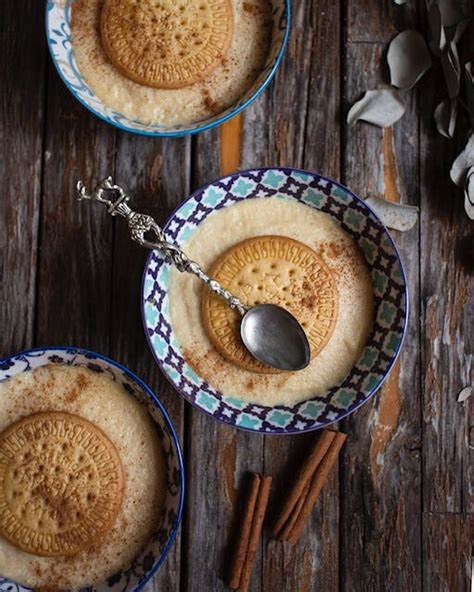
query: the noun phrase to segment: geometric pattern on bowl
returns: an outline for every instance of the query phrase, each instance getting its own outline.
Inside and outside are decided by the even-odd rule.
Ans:
[[[123,130],[139,134],[158,137],[189,135],[215,127],[243,110],[259,96],[271,81],[282,59],[289,37],[291,13],[290,0],[271,0],[272,4],[273,28],[271,44],[266,62],[262,71],[251,87],[239,101],[224,111],[192,124],[169,126],[154,124],[145,124],[129,118],[107,106],[90,88],[78,68],[75,59],[71,41],[71,31],[70,24],[72,0],[48,0],[46,6],[46,34],[51,57],[61,78],[74,96],[80,103],[101,119]]]
[[[145,548],[127,569],[112,576],[106,581],[94,587],[83,588],[81,592],[136,592],[152,577],[164,560],[176,536],[181,519],[185,493],[183,463],[179,440],[167,411],[151,389],[139,378],[120,364],[101,355],[91,351],[73,347],[34,348],[0,360],[0,382],[20,373],[48,364],[65,364],[75,366],[83,366],[95,372],[105,373],[115,381],[121,384],[128,393],[144,405],[154,422],[164,451],[167,468],[167,487],[163,522]],[[0,576],[0,592],[25,592],[31,589]]]
[[[359,198],[348,189],[335,181],[311,172],[289,168],[261,168],[240,172],[215,181],[195,192],[171,215],[165,227],[167,240],[184,245],[197,226],[212,212],[245,199],[279,196],[283,199],[296,200],[330,215],[355,239],[362,251],[370,269],[374,288],[374,322],[366,347],[357,363],[343,380],[323,394],[290,407],[281,405],[270,407],[241,401],[238,396],[224,396],[205,381],[194,371],[183,357],[171,327],[168,287],[170,266],[157,251],[150,253],[144,271],[142,291],[142,313],[147,338],[154,357],[175,389],[189,402],[215,418],[238,428],[269,434],[291,434],[314,430],[340,420],[354,411],[374,394],[386,378],[399,353],[405,332],[408,312],[408,300],[405,276],[399,254],[387,230],[372,210]]]

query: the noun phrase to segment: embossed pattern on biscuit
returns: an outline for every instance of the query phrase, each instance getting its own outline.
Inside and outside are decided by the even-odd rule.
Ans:
[[[0,534],[17,547],[29,553],[41,556],[64,556],[77,554],[80,550],[97,542],[112,527],[122,502],[124,479],[121,461],[113,444],[101,430],[83,418],[64,412],[44,412],[27,416],[6,429],[0,436]]]
[[[279,305],[290,311],[303,326],[310,342],[312,357],[316,356],[324,347],[332,334],[337,317],[338,303],[337,287],[331,272],[322,259],[308,246],[290,238],[278,236],[259,236],[242,242],[226,251],[212,266],[208,273],[248,305],[271,303]],[[202,319],[207,334],[218,351],[227,359],[242,368],[259,373],[277,373],[281,371],[262,364],[252,357],[243,345],[240,338],[240,315],[228,307],[226,302],[204,287],[202,299]]]
[[[126,77],[140,84],[157,88],[178,88],[190,85],[202,79],[220,64],[232,40],[233,20],[231,0],[106,0],[101,15],[101,36],[103,46],[112,64]]]

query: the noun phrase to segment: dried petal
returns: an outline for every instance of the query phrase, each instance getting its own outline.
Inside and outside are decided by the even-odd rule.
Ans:
[[[464,191],[464,204],[465,210],[468,216],[472,220],[474,220],[474,166],[468,170],[466,178],[466,183]]]
[[[434,115],[438,132],[447,138],[452,138],[455,130],[458,107],[457,99],[450,99],[448,98],[439,103],[435,110]]]
[[[457,44],[462,37],[468,26],[470,22],[471,18],[467,18],[457,23],[456,27],[453,28],[452,40]]]
[[[460,187],[465,187],[466,185],[467,175],[468,171],[474,167],[474,134],[472,134],[463,150],[454,161],[450,171],[450,176],[453,182]]]
[[[438,0],[439,7],[441,12],[443,25],[447,27],[455,25],[465,18],[467,18],[471,11],[471,0]]]
[[[417,222],[419,209],[415,206],[411,206],[387,201],[377,197],[372,197],[365,200],[368,206],[372,208],[384,224],[389,228],[401,231],[406,231],[411,229]]]
[[[446,34],[442,22],[441,13],[438,5],[435,1],[430,7],[428,15],[430,29],[432,41],[430,47],[435,55],[440,56],[446,45]]]
[[[457,398],[457,402],[463,402],[465,401],[471,396],[472,392],[472,386],[467,386],[462,389],[459,393]]]
[[[362,120],[380,127],[389,127],[401,118],[405,111],[405,104],[398,92],[393,89],[379,89],[367,91],[362,99],[353,104],[347,115],[347,122],[350,126],[359,120]]]
[[[431,66],[432,62],[430,54],[424,38],[420,33],[414,30],[406,30],[397,35],[391,42],[387,54],[387,61],[389,66],[392,85],[404,89],[412,88],[416,83]]]
[[[469,114],[471,122],[471,126],[474,130],[474,68],[472,62],[467,62],[465,65],[465,92],[466,104]]]
[[[453,98],[458,95],[460,86],[460,78],[461,68],[456,45],[453,41],[449,43],[447,51],[442,55],[441,60],[445,80],[448,92],[448,97]]]

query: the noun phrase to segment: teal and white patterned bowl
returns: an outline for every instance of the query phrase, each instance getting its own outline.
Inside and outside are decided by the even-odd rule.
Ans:
[[[18,374],[48,364],[62,364],[86,367],[95,372],[105,373],[111,378],[122,385],[129,394],[145,406],[155,424],[164,451],[167,468],[167,487],[163,523],[157,525],[157,530],[146,547],[125,570],[113,575],[106,581],[94,587],[86,588],[80,592],[138,592],[158,569],[163,562],[176,537],[181,520],[184,502],[184,468],[179,440],[167,411],[152,390],[139,378],[120,364],[92,351],[71,347],[52,347],[50,348],[38,348],[18,353],[0,360],[0,382]],[[32,590],[0,575],[0,592],[30,592]]]
[[[264,68],[252,86],[238,102],[223,112],[193,124],[168,127],[156,124],[144,124],[137,120],[133,120],[110,108],[99,99],[87,84],[77,66],[71,41],[70,17],[72,0],[46,0],[46,35],[51,56],[61,78],[77,100],[98,117],[122,130],[143,135],[158,137],[180,136],[194,134],[217,126],[241,112],[261,94],[271,81],[282,59],[289,38],[291,10],[290,0],[271,0],[273,9],[273,31],[270,49]]]
[[[231,205],[244,199],[263,198],[278,195],[287,199],[296,200],[331,215],[355,240],[364,254],[372,275],[374,291],[374,323],[368,342],[360,359],[346,378],[325,393],[291,407],[281,406],[269,407],[242,402],[236,393],[231,397],[219,392],[197,375],[184,358],[174,336],[171,324],[168,290],[170,265],[155,251],[148,258],[143,278],[142,299],[143,320],[150,348],[156,360],[176,390],[189,402],[219,420],[239,428],[270,434],[289,434],[310,431],[340,420],[354,411],[371,397],[385,380],[399,353],[406,328],[408,309],[408,300],[405,276],[399,255],[388,232],[376,215],[364,202],[348,189],[332,180],[310,172],[289,168],[262,168],[237,173],[215,181],[194,193],[170,217],[165,227],[166,240],[183,245],[197,227],[211,212]]]

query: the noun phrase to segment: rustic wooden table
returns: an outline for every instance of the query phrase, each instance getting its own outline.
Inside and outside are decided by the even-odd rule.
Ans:
[[[362,124],[349,129],[343,124],[348,105],[384,77],[379,58],[396,29],[423,22],[412,1],[403,11],[390,0],[295,0],[293,32],[283,65],[271,87],[244,113],[241,139],[238,121],[192,138],[155,140],[123,133],[95,118],[73,99],[57,75],[48,56],[44,32],[44,2],[37,0],[3,0],[0,4],[0,77],[2,90],[0,166],[0,356],[32,346],[74,344],[101,352],[127,365],[153,387],[171,413],[183,444],[187,474],[186,508],[180,534],[167,559],[147,590],[174,591],[225,591],[222,579],[228,556],[228,539],[240,502],[239,492],[246,470],[264,471],[276,477],[272,506],[313,436],[262,437],[230,429],[190,407],[170,388],[148,351],[140,317],[140,281],[146,252],[130,242],[125,225],[116,224],[99,208],[78,207],[73,198],[75,181],[113,174],[137,196],[137,206],[161,220],[195,188],[231,169],[267,165],[291,165],[317,171],[341,180],[363,196],[384,195],[390,199],[421,206],[420,224],[405,234],[393,233],[404,260],[410,291],[410,322],[402,355],[382,391],[339,427],[350,435],[337,470],[332,474],[299,544],[294,548],[264,537],[252,581],[251,591],[465,591],[470,590],[471,543],[474,529],[474,420],[472,401],[457,403],[457,392],[469,383],[473,348],[473,228],[464,214],[458,190],[448,181],[448,167],[461,147],[436,135],[431,113],[443,94],[441,72],[434,70],[422,82],[422,92],[409,93],[407,115],[390,131]]]

